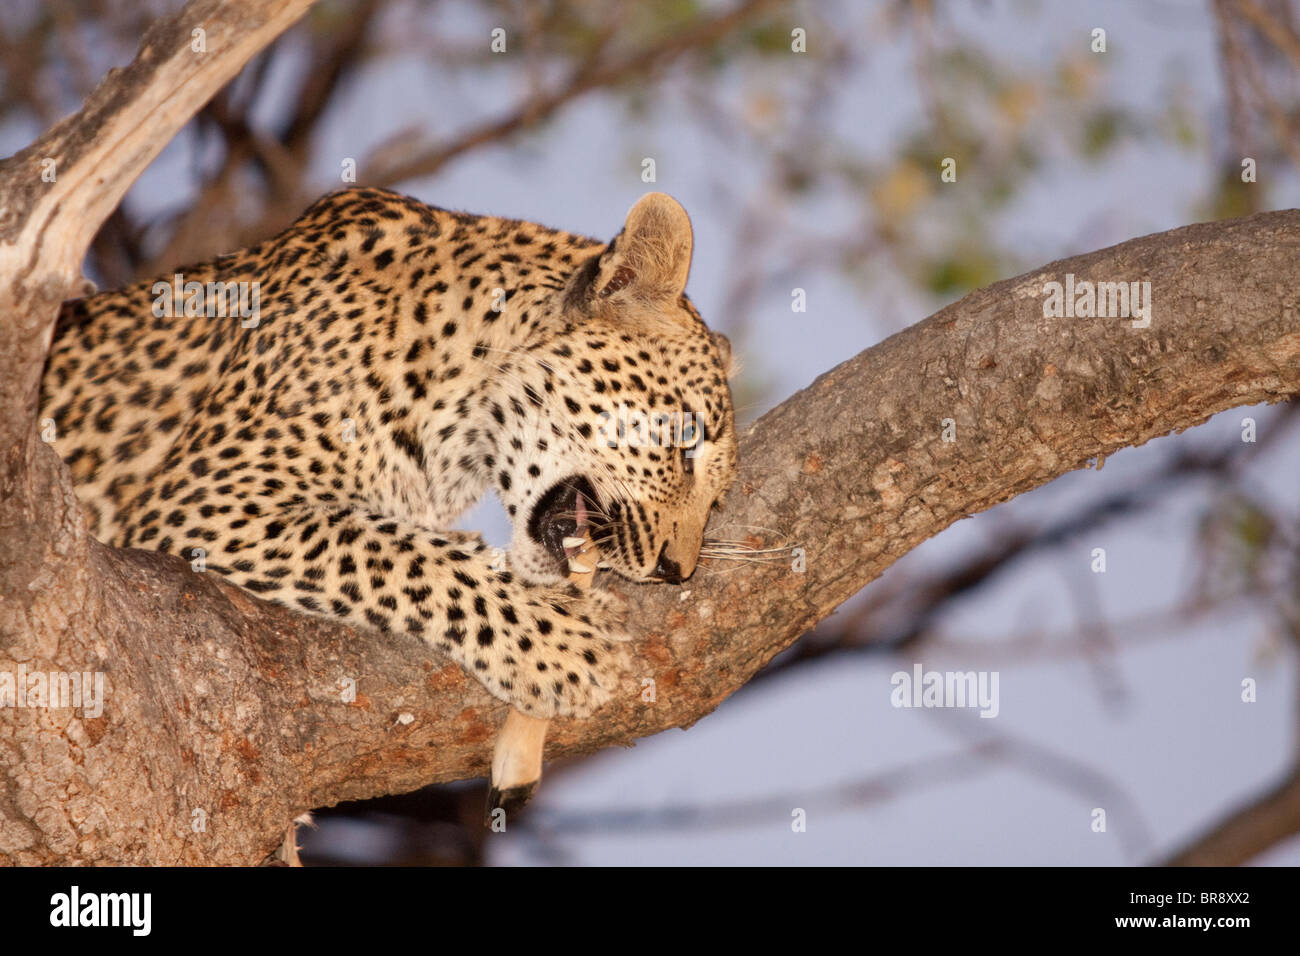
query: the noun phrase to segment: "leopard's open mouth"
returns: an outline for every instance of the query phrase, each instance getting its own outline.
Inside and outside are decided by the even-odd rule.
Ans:
[[[584,564],[577,563],[575,557],[582,548],[586,538],[597,540],[601,524],[594,489],[585,477],[575,476],[558,482],[547,491],[533,508],[528,525],[529,535],[541,544],[556,560],[561,575],[568,575],[571,570],[582,571],[593,570]],[[593,557],[588,553],[582,560],[589,563]]]

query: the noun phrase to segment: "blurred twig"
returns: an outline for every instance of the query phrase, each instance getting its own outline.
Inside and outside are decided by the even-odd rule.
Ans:
[[[745,0],[726,13],[703,19],[690,27],[676,31],[639,51],[618,57],[616,61],[602,63],[593,59],[579,65],[566,82],[551,90],[537,92],[503,116],[474,126],[451,141],[416,156],[388,163],[367,164],[363,180],[371,185],[392,185],[435,173],[453,159],[476,148],[500,140],[549,118],[570,102],[595,89],[614,86],[633,77],[648,77],[679,59],[683,55],[723,39],[761,10],[774,5],[775,0]]]

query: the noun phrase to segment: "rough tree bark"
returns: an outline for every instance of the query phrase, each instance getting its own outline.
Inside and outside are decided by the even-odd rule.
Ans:
[[[5,213],[0,258],[6,321],[0,331],[0,449],[0,670],[104,671],[108,683],[105,710],[97,719],[66,709],[0,708],[0,859],[18,863],[255,863],[277,847],[287,821],[305,809],[484,773],[505,710],[456,667],[407,639],[382,639],[269,605],[171,556],[105,547],[89,537],[65,468],[35,432],[36,387],[51,324],[94,228],[187,111],[146,107],[163,86],[194,107],[253,51],[250,36],[267,39],[306,3],[196,3],[147,39],[141,59],[88,102],[90,115],[65,124],[0,170]],[[1300,392],[1300,304],[1292,284],[1300,251],[1300,212],[1286,211],[1158,234],[1055,264],[977,292],[830,371],[761,419],[742,438],[740,476],[717,532],[744,528],[757,544],[805,549],[803,572],[786,560],[723,575],[698,574],[688,588],[617,586],[630,600],[637,661],[618,700],[588,722],[556,721],[547,756],[587,753],[701,719],[804,631],[922,541],[954,522],[1126,447],[1196,424],[1224,408],[1290,398]],[[1084,281],[1150,280],[1155,313],[1147,330],[1118,319],[1044,319],[1042,285],[1069,272]],[[246,32],[231,28],[222,72],[184,83],[173,45],[196,16],[222,10],[248,17]],[[51,142],[90,163],[54,202],[30,177]],[[129,161],[103,147],[103,137],[148,128]],[[955,421],[956,442],[942,441],[943,419]],[[356,699],[346,701],[340,681],[357,681]],[[207,826],[195,833],[194,810],[201,810]]]

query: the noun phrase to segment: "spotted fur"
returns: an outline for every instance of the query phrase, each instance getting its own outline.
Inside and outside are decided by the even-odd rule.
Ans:
[[[381,189],[350,189],[323,197],[286,231],[262,244],[178,271],[186,282],[258,283],[256,324],[235,316],[159,315],[159,286],[150,281],[65,304],[43,383],[42,414],[56,423],[55,448],[70,468],[97,537],[111,544],[206,558],[206,566],[265,599],[381,632],[413,635],[456,660],[491,692],[533,716],[587,715],[607,699],[627,658],[617,621],[603,592],[581,593],[565,582],[565,554],[553,539],[578,518],[589,521],[604,565],[631,581],[684,579],[695,567],[708,514],[734,476],[736,443],[723,339],[710,333],[684,294],[692,243],[689,221],[675,200],[653,193],[634,206],[620,235],[610,244],[525,222],[448,212]],[[620,406],[636,414],[689,415],[699,426],[691,449],[608,440]],[[508,564],[502,565],[477,537],[445,530],[491,487],[514,521]]]

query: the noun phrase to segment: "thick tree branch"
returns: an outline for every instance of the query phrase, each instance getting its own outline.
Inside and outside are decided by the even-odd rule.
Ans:
[[[933,625],[958,600],[1030,560],[1111,523],[1132,519],[1178,492],[1183,484],[1210,479],[1222,481],[1236,477],[1243,467],[1286,435],[1300,416],[1300,404],[1290,403],[1264,426],[1257,441],[1243,446],[1238,436],[1217,449],[1181,448],[1160,467],[1122,488],[1036,526],[1000,527],[998,537],[950,567],[933,568],[925,575],[904,581],[896,578],[887,591],[875,587],[869,600],[856,602],[851,613],[833,615],[749,683],[748,690],[809,662],[836,654],[902,650],[933,636]],[[981,651],[991,655],[1024,653],[1033,649],[1022,644],[1007,648],[1007,641],[981,642]],[[1036,648],[1044,637],[1036,632],[1028,637]],[[1178,622],[1178,613],[1171,611],[1161,621]],[[951,649],[953,643],[945,640],[942,646]]]
[[[1226,408],[1288,398],[1300,391],[1300,320],[1291,281],[1300,253],[1300,211],[1178,229],[1064,261],[982,290],[830,371],[755,424],[743,438],[740,476],[719,534],[753,531],[755,543],[805,548],[806,571],[780,563],[726,575],[699,574],[688,588],[618,585],[632,603],[637,667],[626,676],[622,697],[589,722],[557,721],[550,732],[548,755],[585,753],[695,721],[709,712],[783,648],[913,547],[957,521],[1124,447],[1193,425]],[[0,753],[9,778],[0,794],[0,851],[19,861],[251,862],[274,847],[287,819],[303,809],[483,773],[505,710],[456,667],[407,639],[358,633],[263,603],[169,556],[109,549],[87,537],[64,470],[47,448],[26,445],[23,506],[0,511],[0,591],[8,598],[7,642],[27,660],[47,669],[108,671],[109,699],[101,719],[65,711],[0,710]],[[1134,329],[1126,319],[1044,319],[1043,284],[1071,272],[1081,281],[1149,280],[1155,307],[1150,329]],[[49,544],[23,561],[11,560],[27,537]],[[356,680],[358,697],[346,703],[339,681]],[[956,442],[942,441],[944,418],[956,422]],[[193,810],[206,813],[207,831],[192,832]],[[131,780],[129,794],[108,784]]]

